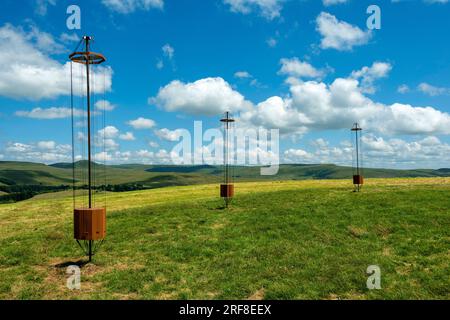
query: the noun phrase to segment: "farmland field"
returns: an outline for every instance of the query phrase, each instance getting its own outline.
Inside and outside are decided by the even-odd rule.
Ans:
[[[200,185],[162,188],[152,190],[107,194],[108,212],[108,237],[92,264],[79,263],[84,259],[72,237],[72,200],[70,192],[44,194],[22,202],[0,205],[0,299],[313,299],[450,299],[450,245],[450,178],[401,178],[396,179],[369,179],[362,193],[353,193],[350,181],[344,180],[247,182],[237,184],[235,198],[230,209],[224,209],[218,195],[218,185]],[[81,290],[66,289],[66,266],[75,263],[81,264]],[[381,290],[368,290],[366,269],[370,265],[378,265],[382,271]]]

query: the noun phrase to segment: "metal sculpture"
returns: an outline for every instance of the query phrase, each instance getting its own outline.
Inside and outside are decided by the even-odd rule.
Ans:
[[[234,188],[232,169],[230,166],[230,132],[235,122],[230,112],[226,112],[224,117],[220,120],[224,127],[224,180],[220,187],[220,196],[224,199],[226,208],[228,208],[234,196],[235,189]]]
[[[355,123],[351,130],[354,135],[353,162],[353,183],[355,187],[355,192],[360,192],[361,189],[364,183],[363,171],[362,162],[363,158],[362,157],[361,141],[362,133],[362,129],[357,122]]]
[[[95,155],[104,154],[105,148],[103,136],[103,146],[100,136],[93,134],[98,125],[98,120],[94,119],[92,107],[96,105],[95,94],[105,90],[105,77],[103,84],[103,89],[99,87],[98,75],[105,69],[93,70],[95,66],[99,65],[106,61],[105,57],[99,53],[92,52],[90,47],[93,40],[91,36],[84,36],[73,53],[69,57],[70,61],[71,83],[72,129],[73,182],[74,226],[74,237],[91,262],[94,255],[106,236],[106,200],[102,206],[98,206],[99,202],[97,198],[102,188],[98,185],[101,166],[95,162]],[[75,100],[79,101],[79,109],[75,109]],[[103,151],[94,154],[97,148]],[[82,120],[75,123],[75,117],[78,121],[81,116]],[[75,127],[79,131],[75,135]],[[106,178],[106,172],[102,173]],[[95,112],[96,117],[99,112]]]

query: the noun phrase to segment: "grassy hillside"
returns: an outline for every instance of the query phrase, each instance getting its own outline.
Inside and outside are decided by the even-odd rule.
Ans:
[[[449,200],[450,178],[427,179],[369,179],[362,193],[353,193],[351,184],[346,180],[239,183],[236,187],[236,197],[230,210],[223,209],[216,184],[165,188],[137,192],[108,194],[108,237],[93,264],[83,265],[79,249],[72,238],[72,200],[67,192],[43,195],[31,200],[0,206],[0,299],[20,298],[25,299],[128,299],[132,298],[155,299],[243,299],[247,298],[266,299],[449,299],[450,280],[448,276],[450,235]],[[82,288],[79,292],[66,289],[66,266],[73,263],[82,265]],[[368,265],[379,265],[382,271],[382,290],[369,291],[366,287]]]
[[[155,188],[169,186],[179,186],[196,184],[215,183],[222,179],[222,168],[218,166],[158,166],[134,164],[110,166],[95,164],[97,174],[97,180],[104,183],[116,185],[121,184],[138,183],[150,188]],[[42,164],[14,162],[0,162],[0,183],[8,185],[14,184],[23,185],[42,185],[51,186],[71,184],[72,180],[72,164],[62,163],[49,166]],[[348,179],[352,174],[352,168],[324,164],[326,165],[282,165],[277,176],[261,176],[259,167],[237,167],[233,169],[237,181],[261,181],[317,179]],[[369,178],[416,177],[429,177],[450,176],[450,169],[432,170],[399,170],[377,169],[365,169],[364,175]],[[76,167],[86,167],[88,162],[79,162]]]
[[[0,162],[0,182],[6,185],[20,184],[33,185],[53,185],[70,184],[72,180],[72,172],[66,169],[52,167],[43,164],[20,162]]]

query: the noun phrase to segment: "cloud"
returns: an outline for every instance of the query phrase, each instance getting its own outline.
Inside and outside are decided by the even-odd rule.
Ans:
[[[148,144],[151,148],[158,148],[159,146],[159,144],[153,141],[149,141]]]
[[[80,37],[75,33],[69,34],[64,32],[64,33],[61,34],[59,38],[60,40],[61,41],[65,43],[78,42],[80,41]]]
[[[423,0],[421,1],[427,4],[444,4],[449,3],[449,0]],[[392,3],[397,3],[404,2],[407,0],[391,0]]]
[[[100,148],[104,148],[105,151],[111,151],[119,149],[120,145],[114,140],[119,137],[120,139],[120,132],[116,127],[112,126],[106,126],[105,128],[98,130],[97,134],[94,138],[95,144],[95,146]],[[79,137],[84,140],[84,135],[83,135]]]
[[[389,73],[392,69],[392,64],[385,62],[375,62],[369,67],[366,66],[361,69],[357,71],[352,71],[351,77],[355,79],[360,79],[361,85],[363,92],[372,94],[376,92],[376,88],[374,86],[374,82],[379,79],[387,77]]]
[[[116,138],[118,136],[119,132],[119,131],[116,127],[112,126],[106,126],[106,127],[98,131],[98,133],[101,138],[112,139]]]
[[[395,138],[387,139],[370,134],[363,136],[362,140],[366,163],[375,166],[400,166],[421,167],[428,166],[431,162],[435,165],[444,164],[448,163],[450,147],[448,144],[441,142],[436,136],[429,136],[419,140],[413,141],[407,141]]]
[[[52,99],[62,95],[70,95],[70,63],[61,64],[49,56],[48,52],[52,48],[61,48],[49,34],[42,33],[33,27],[28,33],[21,28],[7,24],[0,28],[0,96],[4,96],[9,98],[33,100],[48,99]],[[93,88],[95,88],[94,93],[100,93],[111,90],[112,80],[112,68],[99,66],[94,71],[96,82]],[[74,70],[74,83],[77,84],[82,82],[81,74],[75,65]],[[78,95],[84,94],[85,87],[82,92],[74,92]]]
[[[293,148],[289,149],[284,152],[284,156],[285,162],[292,163],[309,163],[316,160],[313,154],[310,153],[302,149],[291,149]]]
[[[248,81],[249,85],[258,88],[266,88],[266,86],[260,83],[258,79],[254,78],[253,75],[246,71],[239,71],[234,74],[235,79],[236,78],[244,81]]]
[[[278,40],[272,37],[268,39],[267,38],[266,42],[269,47],[273,48],[277,46],[278,42]]]
[[[120,145],[113,139],[105,139],[102,141],[99,140],[97,144],[95,145],[98,147],[105,147],[103,148],[107,151],[113,151],[119,149]]]
[[[171,60],[172,59],[173,59],[175,51],[173,47],[171,45],[167,44],[165,44],[162,48],[162,49],[164,56]]]
[[[430,168],[447,167],[450,160],[450,145],[442,142],[435,136],[429,136],[417,140],[407,141],[402,139],[394,138],[387,139],[382,137],[371,134],[363,134],[362,141],[363,159],[362,159],[364,167],[397,168],[401,169],[414,168]],[[283,162],[288,163],[304,163],[308,164],[323,163],[331,163],[349,166],[352,164],[352,159],[353,149],[350,141],[342,141],[338,146],[331,146],[329,142],[323,139],[317,139],[310,144],[314,147],[311,151],[300,149],[289,149],[284,152],[283,157]]]
[[[177,157],[173,154],[163,149],[162,149],[157,152],[154,152],[143,149],[136,152],[136,155],[139,160],[138,161],[140,162],[152,164],[173,164],[173,163],[172,159]]]
[[[4,150],[3,158],[9,161],[21,161],[45,163],[48,164],[60,162],[72,162],[72,147],[67,144],[59,144],[54,141],[39,141],[30,143],[14,142],[8,142]],[[178,156],[163,149],[153,152],[147,150],[129,151],[117,151],[118,145],[113,139],[105,139],[105,150],[93,154],[94,161],[112,163],[134,163],[157,164],[172,164],[172,159]],[[77,149],[75,156],[77,160],[82,159],[81,154],[77,154]],[[152,145],[157,148],[157,144]],[[100,145],[103,146],[103,140]],[[110,129],[104,130],[109,131]]]
[[[110,101],[104,100],[100,100],[95,103],[95,106],[97,110],[106,111],[112,111],[117,107],[109,102]]]
[[[138,10],[148,11],[151,9],[158,9],[162,10],[164,7],[164,0],[102,0],[102,3],[111,10],[123,14],[127,14],[132,13]]]
[[[164,68],[164,64],[163,60],[159,59],[157,62],[156,67],[158,70],[162,70],[160,69]]]
[[[240,120],[244,123],[243,126],[252,126],[263,127],[269,129],[280,129],[282,134],[293,133],[304,133],[308,130],[307,126],[310,121],[307,117],[291,107],[291,100],[282,98],[277,96],[274,96],[260,103],[253,109],[249,111],[241,113]]]
[[[36,48],[46,53],[51,53],[56,54],[63,53],[67,50],[63,45],[57,42],[51,34],[42,31],[38,29],[35,25],[30,25],[30,29],[26,35],[26,40],[35,43]]]
[[[126,132],[125,134],[121,134],[119,137],[120,140],[129,141],[133,141],[137,139],[135,138],[133,133],[131,132]]]
[[[145,149],[142,149],[137,151],[115,151],[103,152],[97,153],[94,157],[95,161],[103,162],[116,163],[118,164],[123,163],[131,163],[154,164],[172,164],[172,154],[166,150],[162,149],[156,152],[149,151]]]
[[[425,3],[434,4],[436,3],[441,4],[445,4],[449,2],[449,0],[424,0]]]
[[[254,77],[248,72],[246,71],[239,71],[234,74],[235,79],[236,78],[241,79],[246,79]]]
[[[290,59],[284,58],[279,61],[282,66],[278,73],[284,75],[300,78],[319,78],[324,76],[324,72],[315,68],[307,62],[301,61],[296,57]]]
[[[450,94],[450,89],[448,88],[438,87],[431,85],[427,83],[421,83],[420,85],[419,83],[418,90],[421,92],[430,96],[437,96],[441,95]]]
[[[327,6],[333,5],[346,3],[350,0],[323,0],[323,4],[326,6]]]
[[[166,111],[174,111],[200,115],[218,115],[228,110],[236,113],[240,127],[261,127],[269,129],[280,129],[281,135],[302,135],[310,131],[349,129],[357,120],[364,128],[373,132],[386,135],[393,135],[450,134],[450,115],[430,106],[417,106],[401,103],[386,104],[375,101],[367,96],[368,84],[372,84],[377,79],[385,77],[391,69],[391,65],[384,62],[375,62],[371,66],[362,68],[347,78],[337,78],[329,84],[318,80],[304,81],[300,79],[287,81],[290,90],[287,95],[271,97],[255,105],[248,101],[237,91],[221,78],[211,78],[201,79],[191,83],[183,83],[175,80],[159,90],[158,96],[149,100]],[[298,70],[294,68],[284,72],[287,76],[295,71],[299,75],[318,75],[307,68]]]
[[[155,132],[156,136],[160,138],[162,140],[173,142],[178,141],[182,133],[181,130],[170,130],[166,128],[162,128],[164,129],[155,130]]]
[[[135,129],[140,130],[145,129],[149,129],[153,128],[156,124],[155,121],[141,117],[140,117],[137,119],[128,121],[127,123]]]
[[[20,117],[26,117],[34,119],[48,119],[46,120],[54,119],[58,119],[69,118],[72,114],[72,110],[69,108],[61,107],[41,108],[33,108],[31,111],[17,111],[15,114]],[[78,109],[74,109],[74,117],[80,117],[84,115],[83,111]]]
[[[72,161],[71,146],[66,144],[58,144],[53,141],[38,141],[40,142],[27,144],[18,142],[9,142],[5,149],[7,159],[13,161],[19,161],[40,162],[44,163],[67,162]]]
[[[401,94],[405,94],[409,92],[410,90],[409,86],[405,85],[407,84],[403,84],[401,85],[397,88],[397,92]]]
[[[266,128],[279,128],[282,134],[301,134],[313,130],[334,130],[350,128],[355,121],[360,122],[363,127],[374,132],[391,135],[400,134],[408,135],[429,134],[450,134],[450,115],[428,106],[424,107],[418,107],[405,104],[396,103],[389,105],[376,102],[364,95],[364,88],[360,87],[358,80],[350,78],[337,78],[330,84],[314,81],[298,81],[290,84],[290,94],[283,98],[276,96],[270,98],[260,103],[250,111],[241,113],[240,120],[247,125],[262,126]]]
[[[159,70],[163,69],[165,65],[165,61],[169,62],[172,66],[172,70],[176,70],[175,62],[174,61],[175,49],[169,44],[165,44],[161,49],[163,53],[162,57],[157,59],[157,61],[156,68]]]
[[[56,145],[56,142],[52,141],[41,141],[37,143],[37,147],[40,149],[45,150],[51,150],[55,149]]]
[[[97,153],[93,155],[93,157],[94,161],[99,162],[109,162],[113,160],[113,155],[105,151],[103,151],[98,153]]]
[[[365,32],[358,27],[343,21],[339,21],[336,17],[323,11],[316,19],[316,29],[322,36],[320,47],[323,49],[335,49],[341,51],[348,51],[353,49],[353,47],[367,44],[373,34],[369,31]]]
[[[301,149],[290,149],[286,150],[283,154],[283,163],[310,164],[326,164],[330,163],[347,166],[352,164],[352,149],[351,144],[343,143],[339,146],[329,146],[328,142],[320,138],[324,144],[316,144],[317,140],[310,143],[314,146],[314,150],[308,151]]]
[[[35,13],[41,16],[45,16],[46,15],[48,10],[48,6],[55,6],[56,4],[56,0],[37,0],[36,3]]]
[[[236,91],[223,79],[219,77],[217,78],[207,78],[196,81],[192,83],[184,83],[178,80],[173,81],[159,90],[157,96],[149,99],[149,103],[157,106],[169,112],[181,112],[198,115],[216,115],[228,111],[233,112],[248,109],[251,105],[240,93]]]
[[[224,0],[224,3],[230,6],[231,11],[244,14],[248,14],[256,10],[260,15],[269,20],[272,20],[281,16],[282,5],[285,0]]]

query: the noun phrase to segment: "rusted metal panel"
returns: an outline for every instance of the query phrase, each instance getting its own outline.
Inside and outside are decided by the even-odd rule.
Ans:
[[[354,175],[353,178],[353,184],[356,185],[363,185],[364,183],[364,179],[362,175]]]
[[[222,198],[230,198],[234,196],[234,184],[222,184],[220,187],[220,193]]]
[[[74,235],[75,239],[80,240],[92,240],[94,241],[104,239],[106,236],[106,208],[81,208],[74,210]]]

